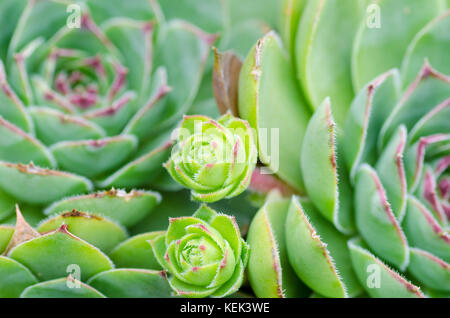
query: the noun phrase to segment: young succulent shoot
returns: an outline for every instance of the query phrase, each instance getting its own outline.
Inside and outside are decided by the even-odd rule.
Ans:
[[[193,298],[211,297],[224,297],[237,291],[243,282],[244,276],[244,270],[247,264],[249,248],[246,242],[242,239],[238,225],[233,217],[218,213],[204,204],[190,217],[171,218],[167,231],[150,241],[155,256],[162,267],[170,273],[169,282],[176,295]]]
[[[256,164],[257,152],[252,131],[247,121],[235,117],[229,113],[220,117],[217,121],[205,116],[198,115],[190,116],[185,116],[180,126],[175,132],[177,136],[177,142],[172,151],[171,158],[164,164],[171,177],[185,187],[189,188],[194,199],[205,202],[214,202],[222,199],[235,197],[245,191],[249,185]]]

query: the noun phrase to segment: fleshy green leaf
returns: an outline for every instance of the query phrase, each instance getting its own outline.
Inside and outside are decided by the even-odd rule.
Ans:
[[[160,145],[127,164],[100,183],[100,187],[104,188],[113,187],[111,186],[129,188],[138,187],[149,184],[159,176],[163,170],[162,165],[165,160],[169,157],[172,143],[167,141],[164,145]]]
[[[149,232],[151,233],[146,233],[135,236],[121,243],[109,253],[109,256],[116,266],[120,268],[138,268],[156,270],[162,269],[153,253],[151,246],[148,242],[165,233],[162,232]]]
[[[14,228],[11,226],[0,225],[0,254],[4,254],[3,253],[7,247],[11,239],[14,232]]]
[[[127,227],[134,225],[144,218],[161,201],[161,197],[158,193],[149,191],[141,191],[133,190],[128,193],[124,190],[120,190],[110,189],[112,190],[99,192],[92,194],[65,198],[61,201],[55,202],[44,211],[45,214],[50,215],[62,212],[72,211],[72,209],[89,212],[94,214],[103,216],[115,221]]]
[[[356,177],[355,190],[355,201],[356,223],[360,234],[375,253],[389,262],[404,270],[408,264],[409,260],[409,250],[408,243],[400,225],[393,212],[387,199],[386,192],[375,170],[368,165],[362,165]]]
[[[25,289],[20,296],[22,298],[104,298],[106,297],[90,286],[76,280],[69,276],[70,277],[65,278],[61,278],[40,283],[36,284]]]
[[[396,68],[400,67],[408,46],[418,32],[431,20],[442,12],[445,7],[442,0],[420,0],[412,2],[408,0],[383,0],[375,2],[373,0],[366,10],[366,15],[362,21],[355,40],[352,58],[352,66],[353,84],[357,92],[368,82],[374,78],[379,74],[392,68]]]
[[[288,234],[285,234],[284,223],[285,225],[289,204],[289,200],[272,199],[267,201],[254,217],[250,226],[247,241],[251,248],[249,255],[248,266],[248,270],[249,280],[253,290],[257,297],[281,298],[288,297],[299,297],[307,294],[307,289],[296,275],[293,269],[289,263],[286,247],[286,242]]]
[[[418,75],[412,84],[408,88],[388,117],[381,129],[378,141],[378,148],[382,149],[401,124],[405,125],[408,131],[412,129],[414,125],[433,109],[438,105],[442,104],[449,97],[450,81],[450,77],[436,71],[426,60]]]
[[[30,107],[29,112],[34,120],[37,137],[48,146],[61,141],[71,141],[87,139],[97,139],[105,137],[105,133],[101,127],[80,117],[67,115],[54,109],[43,107]]]
[[[331,99],[334,116],[338,125],[343,125],[350,104],[353,98],[353,89],[351,81],[351,48],[362,14],[362,1],[319,0],[321,1],[308,1],[304,10],[297,34],[296,45],[297,73],[306,95],[315,110],[328,95]]]
[[[410,264],[408,267],[408,271],[417,279],[429,288],[439,290],[446,292],[450,292],[450,264],[445,262],[432,254],[420,249],[415,248],[411,248]]]
[[[418,287],[412,284],[386,265],[366,249],[359,239],[349,241],[348,246],[349,246],[351,258],[353,266],[362,286],[371,297],[382,298],[423,298],[424,296]]]
[[[41,142],[14,125],[0,117],[0,160],[3,160],[15,163],[27,163],[32,162],[39,166],[52,168],[56,166],[55,160],[52,155],[48,150]]]
[[[80,269],[81,280],[85,281],[97,273],[112,269],[113,265],[106,255],[93,246],[68,232],[67,225],[63,225],[58,230],[23,243],[11,250],[8,256],[13,259],[23,264],[33,272],[39,280],[44,281],[59,278],[65,276],[69,273],[69,265],[77,265]]]
[[[353,101],[346,121],[344,133],[343,148],[347,165],[349,169],[352,182],[354,182],[354,178],[359,167],[362,163],[375,164],[378,158],[377,147],[377,141],[380,129],[391,111],[393,110],[400,96],[401,83],[399,74],[397,70],[390,70],[375,79],[359,92]]]
[[[21,201],[33,204],[47,204],[68,196],[88,192],[92,190],[93,186],[90,181],[82,177],[64,172],[39,168],[31,164],[27,165],[6,163],[0,161],[0,188]],[[8,180],[14,180],[13,184]]]
[[[401,221],[403,218],[406,206],[407,185],[406,180],[406,175],[403,160],[403,156],[407,142],[407,132],[405,126],[400,126],[389,142],[384,150],[381,154],[375,167],[378,175],[382,183],[386,190],[387,200],[390,203],[392,211],[396,218]]]
[[[68,229],[71,233],[97,247],[105,253],[109,253],[114,247],[127,238],[127,233],[125,229],[113,222],[96,215],[78,211],[74,209],[70,212],[66,212],[42,222],[37,229],[41,233],[53,231],[59,228],[62,224],[66,224]]]
[[[449,50],[450,26],[450,10],[448,10],[430,22],[417,34],[409,45],[404,58],[402,67],[403,81],[405,85],[409,85],[414,79],[421,67],[425,58],[433,65],[442,72],[446,74],[450,74],[450,70],[449,65],[441,53]]]
[[[291,202],[286,220],[285,228],[287,249],[290,262],[298,276],[311,288],[315,291],[327,297],[348,297],[350,291],[344,282],[344,278],[349,278],[353,293],[353,286],[358,290],[358,285],[353,283],[351,269],[348,268],[341,270],[336,266],[335,261],[339,260],[340,265],[346,267],[345,261],[348,257],[336,250],[336,259],[327,247],[327,243],[334,247],[342,248],[341,243],[336,239],[339,235],[329,233],[335,241],[331,240],[326,242],[318,235],[322,234],[316,232],[315,225],[324,222],[318,217],[312,218],[313,223],[308,219],[314,213],[312,205],[308,207],[309,214],[304,208],[297,197],[293,197]],[[326,226],[321,228],[328,230]]]
[[[26,111],[23,103],[10,86],[7,81],[3,62],[0,59],[0,103],[2,106],[0,109],[0,116],[17,126],[19,128],[26,132],[32,132],[33,128],[33,124],[30,117]]]
[[[168,298],[171,294],[171,290],[167,280],[165,272],[161,271],[157,271],[140,269],[116,269],[99,273],[90,279],[88,283],[108,297],[123,298]]]
[[[137,141],[135,137],[131,135],[120,136],[96,140],[75,141],[69,142],[66,141],[55,144],[50,148],[59,165],[66,170],[91,177],[97,176],[120,166],[136,149],[137,145]]]
[[[405,232],[411,245],[432,253],[446,262],[450,262],[450,237],[447,231],[439,225],[439,224],[425,206],[412,196],[409,196],[407,203],[407,212],[403,224]]]
[[[258,147],[259,159],[268,167],[265,169],[275,173],[299,191],[304,191],[299,163],[304,133],[310,116],[310,112],[300,93],[288,58],[279,38],[273,31],[263,37],[250,52],[242,68],[239,83],[239,113],[242,118],[247,120],[253,129],[256,129],[258,140]]]
[[[19,297],[23,290],[27,287],[38,282],[34,275],[24,266],[18,262],[9,258],[3,257],[5,256],[0,256],[0,284],[2,287],[0,290],[0,298],[15,298]]]

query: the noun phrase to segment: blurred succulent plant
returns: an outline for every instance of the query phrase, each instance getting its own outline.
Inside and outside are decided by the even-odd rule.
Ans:
[[[256,162],[257,154],[252,132],[248,123],[241,119],[235,118],[230,113],[223,116],[216,121],[204,116],[186,116],[177,131],[178,137],[176,146],[169,161],[165,165],[170,175],[178,182],[188,188],[192,189],[192,197],[200,201],[213,202],[226,198],[230,198],[239,195],[248,187]]]
[[[247,264],[249,247],[241,237],[240,231],[234,218],[224,214],[219,214],[204,204],[190,217],[171,218],[168,230],[150,241],[155,256],[162,267],[168,270],[171,275],[169,282],[176,294],[185,297],[204,297],[208,296],[223,297],[235,292],[240,288],[244,278],[244,270]]]
[[[124,188],[129,190],[139,187],[157,186],[164,187],[162,163],[169,157],[171,144],[167,131],[176,124],[191,105],[198,91],[211,46],[216,36],[204,32],[189,23],[179,20],[163,23],[155,14],[159,7],[156,2],[136,1],[133,8],[115,0],[114,10],[105,12],[106,1],[87,1],[77,3],[80,13],[78,26],[68,19],[67,8],[75,2],[45,0],[41,1],[6,1],[1,4],[2,12],[17,11],[16,29],[11,30],[9,45],[0,62],[1,105],[0,114],[0,181],[2,208],[0,219],[5,219],[14,212],[13,205],[17,202],[33,206],[44,206],[64,198],[98,189]],[[151,210],[154,205],[147,205],[147,213]],[[141,220],[134,217],[133,224]],[[134,225],[127,221],[127,226]]]
[[[448,295],[450,283],[450,237],[448,231],[448,183],[450,127],[450,68],[445,53],[449,47],[450,13],[444,1],[410,1],[384,0],[372,2],[356,1],[285,1],[286,8],[282,40],[272,31],[257,42],[245,61],[240,74],[238,112],[258,133],[259,159],[283,180],[307,198],[294,196],[290,199],[272,193],[251,223],[247,241],[252,248],[249,257],[249,280],[258,297],[292,297],[309,295],[311,289],[319,297],[354,297],[364,292],[373,297],[415,297]],[[262,128],[279,128],[279,169],[273,156],[263,151],[264,133]],[[381,14],[381,27],[369,23],[377,14]],[[262,273],[270,279],[260,280]],[[403,21],[400,29],[397,21]]]
[[[80,298],[119,297],[171,297],[172,293],[164,271],[157,262],[147,241],[157,237],[161,232],[145,233],[129,238],[126,230],[119,224],[99,216],[75,210],[67,212],[44,221],[35,229],[28,225],[17,206],[17,222],[15,227],[0,226],[0,286],[0,297],[49,298],[73,297]]]

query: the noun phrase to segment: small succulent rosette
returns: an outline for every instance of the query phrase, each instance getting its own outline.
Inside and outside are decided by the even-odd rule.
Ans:
[[[203,204],[191,217],[171,218],[168,230],[161,235],[149,241],[153,249],[154,254],[160,265],[170,273],[169,283],[176,294],[184,297],[197,298],[212,296],[213,297],[223,297],[235,292],[239,289],[243,281],[245,268],[247,263],[249,247],[242,238],[234,217],[218,213]]]
[[[173,149],[171,157],[165,166],[171,176],[180,184],[192,190],[192,197],[197,200],[207,202],[214,202],[226,198],[230,198],[240,194],[248,187],[256,163],[257,153],[252,131],[247,121],[233,117],[231,114],[226,114],[216,121],[208,117],[199,115],[191,116],[185,116],[180,127],[176,130],[178,142]]]

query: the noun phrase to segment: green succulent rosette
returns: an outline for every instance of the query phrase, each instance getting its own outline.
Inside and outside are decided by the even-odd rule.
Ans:
[[[170,218],[170,224],[167,231],[150,241],[154,254],[161,266],[170,273],[169,282],[176,294],[185,297],[223,297],[237,291],[243,282],[244,276],[244,270],[247,264],[249,247],[242,238],[234,217],[218,213],[203,204],[191,217]]]
[[[243,64],[239,81],[239,113],[257,132],[260,161],[268,168],[277,167],[274,158],[263,153],[264,129],[279,128],[279,169],[273,169],[279,178],[296,189],[301,196],[283,197],[270,195],[251,223],[247,240],[252,247],[249,258],[249,280],[257,297],[300,297],[312,292],[314,297],[422,297],[449,294],[450,265],[449,206],[450,70],[446,55],[449,47],[450,13],[447,1],[409,1],[405,0],[349,1],[327,0],[316,1],[286,0],[282,24],[282,39],[273,31],[268,33],[254,45]],[[267,280],[257,279],[264,273]],[[397,28],[401,19],[403,27]]]
[[[177,130],[177,143],[173,149],[171,157],[165,166],[170,175],[180,184],[190,189],[194,199],[206,202],[214,202],[226,198],[234,197],[242,193],[250,183],[252,174],[255,167],[257,154],[252,131],[248,123],[241,119],[234,117],[230,114],[226,114],[216,121],[208,117],[199,115],[185,116],[180,126]]]
[[[162,232],[148,232],[130,237],[128,231],[118,223],[104,217],[74,209],[48,218],[35,227],[31,227],[17,206],[17,221],[15,226],[0,225],[0,298],[133,298],[171,297],[171,290],[166,274],[157,261],[147,241],[159,236]]]
[[[0,3],[0,19],[7,27],[0,32],[0,204],[0,223],[7,223],[14,217],[14,203],[42,210],[57,201],[91,193],[96,190],[125,189],[129,191],[144,188],[173,189],[164,180],[169,179],[162,165],[170,155],[170,132],[192,105],[201,83],[212,43],[218,38],[185,21],[177,19],[166,20],[159,3],[139,0],[130,5],[120,1],[72,1],[66,0],[8,1]],[[141,219],[137,218],[126,226],[135,225]]]

